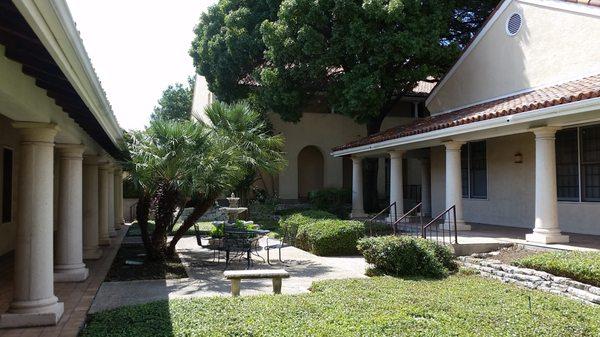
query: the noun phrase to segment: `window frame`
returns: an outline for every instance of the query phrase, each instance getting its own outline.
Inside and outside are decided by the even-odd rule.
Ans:
[[[593,123],[565,128],[561,130],[568,130],[575,129],[577,137],[577,161],[578,187],[577,185],[578,193],[578,198],[560,198],[558,195],[558,178],[557,181],[557,201],[561,203],[600,203],[600,198],[591,199],[584,197],[584,189],[585,179],[583,175],[583,166],[586,165],[600,164],[600,161],[595,162],[593,163],[591,162],[583,164],[583,155],[582,151],[583,145],[583,136],[582,129],[591,128],[595,127],[600,129],[600,124],[596,122]]]
[[[487,140],[480,140],[478,141],[472,141],[468,142],[461,147],[461,197],[465,199],[488,200],[488,180],[489,176],[488,167],[488,157],[487,152],[488,148],[487,144]],[[473,186],[472,155],[472,144],[476,143],[482,143],[484,147],[484,151],[483,152],[484,156],[485,170],[485,195],[481,196],[474,195],[473,190]],[[464,149],[466,149],[466,161],[467,165],[466,170],[466,176],[463,175],[465,168],[462,167],[463,163],[463,157],[462,157]],[[464,179],[466,178],[466,182],[467,193],[464,193]]]

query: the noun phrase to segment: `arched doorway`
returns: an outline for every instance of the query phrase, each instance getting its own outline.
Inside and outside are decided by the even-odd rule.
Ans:
[[[301,200],[307,200],[309,192],[322,189],[324,184],[324,158],[320,150],[315,146],[307,146],[301,150],[298,155],[298,198]]]

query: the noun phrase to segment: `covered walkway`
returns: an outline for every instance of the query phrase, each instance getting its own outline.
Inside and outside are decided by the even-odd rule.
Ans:
[[[84,260],[89,270],[89,276],[85,281],[74,283],[70,282],[66,283],[54,282],[55,294],[64,305],[64,313],[56,326],[7,329],[0,330],[0,336],[5,337],[53,337],[57,336],[64,337],[76,337],[84,323],[89,309],[111,265],[126,232],[126,227],[118,231],[118,235],[111,239],[111,245],[102,247],[103,252],[101,260]],[[13,297],[13,279],[14,259],[13,254],[7,254],[0,259],[0,269],[2,273],[0,277],[0,313],[7,310]]]

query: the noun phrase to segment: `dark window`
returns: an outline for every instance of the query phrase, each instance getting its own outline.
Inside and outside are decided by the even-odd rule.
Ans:
[[[468,144],[466,144],[461,147],[461,174],[462,196],[468,199],[469,195],[469,153]]]
[[[582,201],[600,201],[600,126],[592,126],[581,128],[581,169],[582,191]]]
[[[565,201],[579,201],[579,182],[578,147],[578,142],[577,129],[569,129],[557,132],[556,137],[556,159],[557,181],[557,190],[558,200]]]
[[[469,167],[470,173],[470,196],[473,198],[487,198],[487,180],[486,157],[486,144],[485,140],[480,142],[470,143],[470,163]]]
[[[487,198],[487,176],[486,153],[486,145],[485,141],[466,143],[461,149],[461,172],[462,194],[464,198]]]
[[[12,222],[12,190],[13,168],[13,150],[4,148],[3,150],[2,173],[2,223]]]

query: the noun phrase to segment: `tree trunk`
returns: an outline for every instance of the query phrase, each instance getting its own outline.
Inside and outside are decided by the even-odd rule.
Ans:
[[[179,204],[179,210],[175,217],[172,221],[168,229],[168,232],[172,232],[175,224],[176,224],[185,209],[185,208],[187,201],[187,199]]]
[[[178,200],[177,195],[178,191],[168,187],[164,187],[159,189],[156,195],[156,203],[155,228],[152,234],[151,239],[152,250],[149,255],[149,258],[154,260],[163,258],[167,247],[167,231],[173,220],[173,214]]]
[[[150,209],[150,198],[144,194],[138,197],[138,201],[136,207],[136,216],[138,225],[140,228],[142,240],[145,248],[146,252],[150,252],[152,248],[151,249],[150,239],[148,231],[148,221]]]
[[[176,232],[174,234],[172,238],[166,251],[167,256],[171,257],[175,255],[175,249],[177,243],[190,228],[199,220],[201,216],[205,214],[208,209],[215,203],[216,197],[211,196],[209,197],[201,197],[195,200],[192,205],[193,210]]]

